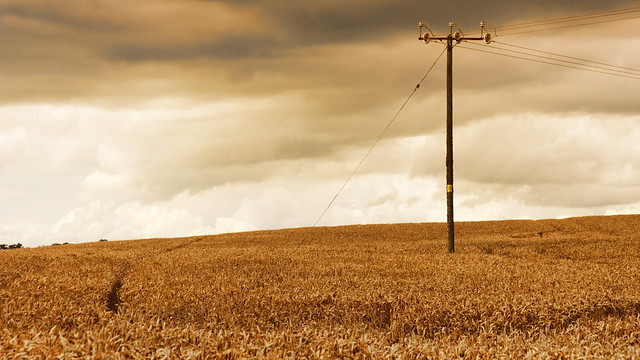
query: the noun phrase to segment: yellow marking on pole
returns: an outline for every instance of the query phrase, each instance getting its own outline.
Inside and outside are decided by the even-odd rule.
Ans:
[[[449,184],[447,186],[447,192],[449,193],[453,192],[453,185]]]

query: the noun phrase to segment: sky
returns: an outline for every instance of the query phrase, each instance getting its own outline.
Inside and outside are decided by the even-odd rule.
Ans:
[[[450,20],[470,36],[480,32],[479,22],[485,20],[498,41],[639,70],[640,20],[635,19],[500,37],[501,25],[632,7],[633,1],[396,1],[386,0],[266,1],[138,0],[132,3],[113,0],[2,0],[0,6],[0,243],[39,246],[53,243],[182,236],[312,226],[444,48],[441,44],[417,41],[419,20],[427,21],[435,33],[447,33]],[[640,112],[638,80],[576,70],[473,51],[462,47],[454,49],[454,127],[455,215],[457,221],[556,218],[572,216],[640,213]],[[436,222],[446,221],[445,148],[445,58],[441,58],[363,164],[319,222],[318,226],[376,223]],[[484,50],[496,45],[479,43]]]

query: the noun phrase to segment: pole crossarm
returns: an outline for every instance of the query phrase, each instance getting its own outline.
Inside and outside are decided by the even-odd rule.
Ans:
[[[446,126],[447,130],[446,139],[446,174],[447,214],[448,249],[449,253],[454,253],[455,249],[454,238],[453,186],[453,55],[452,53],[454,40],[458,44],[463,41],[485,41],[487,44],[492,42],[492,35],[486,31],[484,22],[480,22],[481,30],[479,37],[467,36],[459,29],[454,34],[453,27],[456,26],[454,22],[449,22],[449,34],[445,35],[434,35],[427,23],[420,20],[419,26],[420,32],[418,39],[423,41],[427,44],[432,41],[438,41],[446,44],[447,48],[447,113]],[[423,27],[428,31],[423,33]]]
[[[493,42],[493,36],[486,30],[484,21],[480,23],[481,29],[481,33],[479,37],[468,36],[463,33],[459,28],[454,34],[453,27],[456,26],[454,22],[449,23],[450,30],[449,34],[445,35],[434,35],[427,23],[421,20],[419,23],[420,32],[418,40],[422,40],[426,43],[433,41],[440,41],[442,42],[452,38],[458,43],[465,41],[485,41],[487,44]],[[423,28],[426,28],[427,32],[423,33]]]

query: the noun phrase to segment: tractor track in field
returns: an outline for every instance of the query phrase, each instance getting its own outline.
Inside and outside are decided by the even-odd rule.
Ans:
[[[106,295],[104,300],[107,309],[117,315],[119,309],[119,305],[121,301],[120,296],[120,291],[123,285],[123,281],[131,265],[128,262],[123,265],[113,281],[112,281],[110,289]]]
[[[109,291],[104,296],[103,301],[108,311],[118,314],[121,301],[120,292],[124,284],[124,280],[130,269],[132,263],[128,261],[123,263],[120,267],[111,283]],[[182,244],[170,247],[154,255],[156,256],[162,253],[168,253],[179,249],[184,248],[206,239],[206,236],[203,236],[192,239]]]

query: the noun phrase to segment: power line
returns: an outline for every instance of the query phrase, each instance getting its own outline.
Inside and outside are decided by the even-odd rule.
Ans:
[[[634,79],[640,77],[640,70],[601,62],[534,49],[528,47],[509,44],[495,41],[496,44],[518,49],[517,50],[500,47],[494,47],[498,52],[476,49],[471,50],[548,64],[581,70]],[[506,36],[558,29],[590,25],[631,19],[640,18],[640,6],[592,13],[519,23],[497,27],[496,32],[500,31],[523,30],[515,33],[501,34],[501,36]],[[508,52],[526,56],[526,57],[504,54],[499,51]],[[598,20],[615,16],[621,18]],[[539,54],[550,55],[545,56]]]
[[[626,14],[640,12],[640,6],[628,8],[586,14],[563,17],[531,21],[506,25],[497,28],[503,31],[537,26],[548,25],[565,22],[574,22],[588,19],[601,18]]]
[[[606,23],[624,20],[628,20],[633,19],[640,18],[640,14],[636,16],[623,18],[610,20],[606,20],[594,22],[590,22],[577,24],[568,25],[538,29],[535,29],[524,31],[514,33],[502,34],[499,36],[508,36],[524,34],[538,32],[553,30],[584,26],[598,24]]]
[[[320,220],[321,220],[343,190],[363,164],[368,156],[383,137],[394,122],[400,113],[419,88],[428,75],[445,52],[446,47],[439,55],[410,94],[377,138],[351,173],[338,191],[314,223],[312,227],[316,227]],[[295,253],[300,247],[304,243],[305,239],[303,239],[291,254]]]
[[[609,72],[596,70],[575,66],[548,61],[535,59],[535,57],[542,58],[542,57],[529,54],[529,56],[533,56],[534,58],[512,55],[505,53],[491,51],[463,46],[460,46],[461,48],[474,51],[481,52],[507,57],[530,61],[540,63],[574,69],[579,70],[586,71],[608,75],[627,78],[633,79],[640,80],[640,76],[627,75]],[[506,50],[504,49],[498,49],[501,50]]]
[[[606,67],[615,68],[623,70],[627,70],[631,72],[640,73],[640,69],[636,69],[632,68],[615,65],[601,62],[588,60],[576,57],[559,54],[554,53],[546,51],[538,50],[522,46],[510,44],[502,42],[494,41],[496,43],[502,45],[541,53],[569,59],[577,60],[582,62],[589,63],[606,66]],[[610,69],[613,71],[617,71],[619,70]]]
[[[505,25],[496,28],[496,32],[522,30],[514,33],[500,34],[500,36],[507,36],[559,29],[605,23],[624,20],[634,19],[640,17],[640,7],[632,7],[630,8],[620,9],[586,14],[541,20],[531,21]],[[611,17],[619,17],[613,19],[599,20]]]
[[[561,57],[578,60],[578,61],[559,59],[548,56],[542,56],[528,52],[496,47],[492,47],[492,49],[535,57],[541,59],[554,61],[567,64],[602,70],[614,74],[618,73],[631,76],[640,76],[640,70],[628,68],[630,70],[620,70],[610,67],[617,67],[616,65],[606,64],[607,63],[591,62],[593,61],[553,53],[544,51],[537,50],[520,46],[507,44],[495,41],[495,43],[514,47],[524,49],[529,51],[538,52],[551,55],[557,57]],[[588,64],[590,63],[601,64],[606,66],[594,65]],[[471,43],[470,44],[478,46],[477,44]]]
[[[460,46],[461,48],[474,51],[481,52],[507,57],[513,58],[535,62],[540,63],[574,69],[598,73],[602,74],[615,76],[628,78],[640,80],[640,76],[636,77],[636,76],[625,75],[595,70],[587,69],[575,66],[567,65],[548,61],[538,60],[531,58],[506,54],[507,53],[494,52],[492,51]]]

